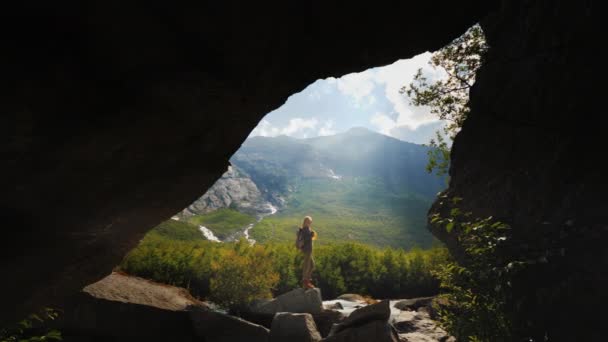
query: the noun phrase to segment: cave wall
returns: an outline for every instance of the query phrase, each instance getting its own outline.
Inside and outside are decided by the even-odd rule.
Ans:
[[[481,21],[490,47],[486,62],[479,71],[476,83],[470,93],[471,112],[454,142],[451,156],[450,185],[443,198],[437,200],[429,214],[446,212],[454,196],[464,198],[459,206],[481,217],[492,216],[510,225],[518,254],[512,260],[535,258],[536,263],[520,282],[523,287],[520,294],[527,302],[521,310],[531,317],[539,335],[547,333],[550,340],[600,340],[601,317],[590,313],[603,311],[607,302],[604,289],[608,283],[608,256],[605,244],[608,240],[608,202],[605,198],[608,188],[603,160],[606,154],[604,97],[598,90],[605,79],[602,64],[607,54],[599,47],[604,39],[600,24],[601,18],[598,1],[503,1],[501,7]],[[430,227],[434,234],[447,243],[456,256],[463,255],[454,236],[439,227]],[[576,315],[571,310],[588,314]]]
[[[0,94],[0,125],[2,164],[0,203],[0,269],[4,277],[0,285],[0,326],[46,305],[60,306],[64,297],[105,276],[150,228],[174,214],[202,195],[227,168],[228,160],[264,114],[281,105],[288,97],[319,78],[337,76],[385,64],[443,46],[485,15],[491,6],[484,0],[442,4],[441,8],[428,1],[375,2],[371,4],[336,1],[289,2],[205,1],[189,6],[172,4],[139,6],[126,2],[106,0],[72,4],[53,2],[20,2],[2,11],[0,23],[2,90]]]

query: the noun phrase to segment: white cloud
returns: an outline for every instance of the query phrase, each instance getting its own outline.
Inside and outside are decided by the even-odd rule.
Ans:
[[[372,106],[377,103],[377,93],[373,94],[375,89],[383,90],[386,99],[392,108],[389,112],[393,111],[396,117],[395,122],[397,126],[406,125],[415,130],[420,125],[438,121],[435,116],[431,114],[429,108],[412,106],[406,95],[400,93],[400,89],[411,81],[418,70],[422,68],[424,75],[431,80],[445,77],[443,71],[431,67],[428,63],[432,54],[427,52],[407,60],[400,60],[390,65],[367,70],[363,72],[350,74],[337,79],[337,86],[342,94],[352,97],[357,106],[363,105]],[[384,125],[388,125],[387,118],[379,118],[376,112],[373,119],[378,126],[382,120]]]
[[[377,127],[379,132],[386,135],[391,135],[391,130],[397,126],[396,122],[388,116],[380,112],[376,112],[371,118],[370,121],[373,125]]]
[[[409,98],[405,95],[398,92],[402,87],[411,81],[419,68],[422,68],[424,75],[430,79],[437,79],[445,76],[439,69],[433,69],[428,63],[432,54],[428,52],[417,56],[409,60],[400,60],[389,66],[379,69],[376,78],[380,82],[385,84],[385,96],[392,104],[396,113],[398,113],[397,122],[399,126],[406,125],[414,129],[421,125],[437,121],[437,117],[430,113],[430,109],[426,107],[416,107],[411,105]]]
[[[275,136],[280,134],[280,129],[277,127],[273,125],[267,120],[263,119],[250,134],[250,136]]]
[[[281,134],[288,135],[293,135],[297,133],[306,129],[311,129],[315,128],[318,123],[316,118],[307,119],[299,118],[290,119],[288,125],[281,130]]]
[[[355,101],[356,104],[358,104],[366,97],[371,93],[375,86],[372,73],[368,71],[358,73],[353,73],[349,74],[337,79],[337,88],[342,94],[351,96]]]
[[[437,131],[439,131],[443,136],[443,128],[446,123],[441,121],[433,122],[421,125],[415,129],[413,129],[408,126],[396,126],[390,130],[391,136],[399,139],[405,141],[420,144],[428,144],[430,140],[434,138]],[[448,144],[451,144],[451,140],[447,139]]]
[[[308,136],[307,130],[313,130],[318,125],[318,121],[316,118],[304,119],[299,117],[290,119],[286,126],[282,127],[273,124],[264,118],[252,132],[251,131],[250,137],[257,136],[261,136],[272,137],[280,135],[297,136],[303,138]]]
[[[320,129],[318,133],[318,136],[324,136],[333,135],[337,133],[335,129],[333,129],[334,124],[333,120],[327,120]]]
[[[283,134],[299,138],[334,134],[354,126],[364,126],[399,139],[420,143],[429,136],[440,123],[437,117],[430,113],[429,107],[419,107],[411,105],[408,97],[398,91],[410,82],[420,67],[425,75],[430,80],[446,77],[441,71],[433,69],[428,63],[432,54],[428,52],[407,60],[400,60],[392,64],[367,70],[359,73],[352,73],[339,78],[332,77],[316,81],[299,94],[295,94],[286,101],[285,105],[268,114],[253,131],[251,135],[275,136]],[[315,117],[306,117],[301,113],[314,113]]]

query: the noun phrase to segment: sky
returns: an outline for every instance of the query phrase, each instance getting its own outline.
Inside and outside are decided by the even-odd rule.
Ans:
[[[437,79],[446,76],[441,70],[435,69],[428,63],[432,54],[427,52],[409,59],[399,60],[392,64],[346,75],[339,78],[329,78],[317,80],[302,91],[289,97],[284,105],[267,114],[249,136],[273,136],[284,135],[300,138],[308,138],[317,136],[330,135],[346,131],[353,127],[364,127],[401,140],[425,145],[443,125],[430,111],[428,107],[418,107],[411,105],[408,97],[398,92],[403,86],[410,83],[418,69],[422,68],[424,75],[431,79]]]

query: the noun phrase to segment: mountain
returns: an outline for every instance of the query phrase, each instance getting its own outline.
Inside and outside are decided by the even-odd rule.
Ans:
[[[256,185],[249,176],[244,173],[234,166],[230,166],[228,170],[224,174],[202,197],[193,203],[180,214],[185,217],[209,213],[222,208],[231,208],[243,213],[254,215],[272,213],[272,208],[266,200]]]
[[[445,180],[425,172],[428,147],[405,142],[362,128],[354,128],[344,133],[307,139],[297,139],[285,136],[273,137],[254,137],[247,139],[230,160],[232,166],[220,180],[202,197],[181,213],[179,217],[203,216],[220,208],[227,208],[256,217],[258,221],[250,231],[251,237],[260,242],[292,240],[294,232],[305,214],[313,216],[313,227],[319,231],[319,242],[356,240],[380,246],[409,247],[428,247],[435,241],[426,229],[426,213],[435,195],[446,186]]]

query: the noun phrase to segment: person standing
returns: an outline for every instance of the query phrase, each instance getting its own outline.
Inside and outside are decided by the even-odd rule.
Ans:
[[[296,246],[303,254],[302,287],[310,289],[315,287],[312,283],[312,275],[315,265],[313,254],[313,240],[316,240],[317,234],[312,228],[312,219],[310,216],[306,216],[301,227],[299,229],[297,233]]]

